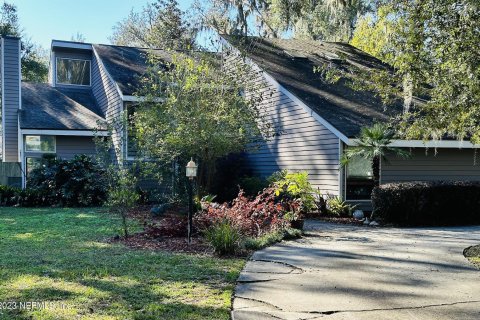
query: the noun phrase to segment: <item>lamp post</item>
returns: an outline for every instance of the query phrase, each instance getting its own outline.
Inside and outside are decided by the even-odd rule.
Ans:
[[[189,205],[188,220],[188,244],[191,244],[192,225],[193,223],[193,181],[194,179],[197,175],[197,168],[198,168],[196,164],[193,160],[193,158],[187,163],[186,170],[186,175],[189,179],[188,184],[188,195],[189,199],[188,201]]]

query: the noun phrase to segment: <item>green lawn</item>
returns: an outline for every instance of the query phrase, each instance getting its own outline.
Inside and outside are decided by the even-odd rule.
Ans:
[[[103,240],[116,234],[118,223],[113,217],[99,209],[46,209],[0,208],[0,307],[16,310],[0,310],[0,319],[191,319],[228,319],[235,280],[244,264],[244,259],[226,259],[143,250],[132,250],[120,244],[108,244]],[[22,310],[11,303],[5,305],[5,301],[16,302],[52,302],[45,308],[39,307]]]

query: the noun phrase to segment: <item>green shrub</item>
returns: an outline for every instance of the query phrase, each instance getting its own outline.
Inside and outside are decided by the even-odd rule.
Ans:
[[[285,196],[300,200],[302,205],[301,212],[310,212],[316,208],[316,200],[315,195],[317,191],[311,185],[308,179],[308,174],[306,171],[300,172],[288,172],[286,169],[272,174],[273,175],[267,180],[276,187],[276,195],[280,197]]]
[[[226,219],[215,224],[208,228],[205,232],[205,238],[208,242],[214,249],[217,254],[222,255],[232,255],[238,252],[241,244],[242,236],[239,230],[229,221]]]
[[[336,197],[333,197],[327,198],[326,202],[327,212],[328,213],[332,215],[343,217],[348,217],[352,216],[353,210],[354,210],[356,206],[352,206],[346,203],[346,201],[342,201],[340,198],[335,196]]]
[[[29,174],[27,184],[28,189],[32,192],[37,192],[42,199],[43,203],[51,205],[74,206],[91,206],[103,204],[107,196],[106,191],[107,185],[105,175],[105,171],[89,157],[85,155],[79,155],[70,160],[55,159],[50,157],[43,158],[40,166],[32,170]]]
[[[20,190],[20,189],[4,185],[0,185],[0,205],[6,206],[15,205],[16,203],[16,197]]]
[[[290,228],[285,228],[285,229],[273,231],[266,234],[260,237],[255,238],[251,237],[247,238],[244,242],[244,248],[251,250],[258,250],[274,244],[283,240],[297,239],[302,236],[301,230]]]
[[[247,196],[252,197],[256,196],[261,191],[269,186],[269,184],[267,180],[257,176],[245,176],[241,178],[240,177],[239,182],[240,188],[244,191]]]
[[[373,217],[388,222],[407,226],[430,225],[447,225],[480,224],[480,183],[476,182],[407,182],[403,183],[395,183],[382,185],[374,189],[372,195],[373,213]]]

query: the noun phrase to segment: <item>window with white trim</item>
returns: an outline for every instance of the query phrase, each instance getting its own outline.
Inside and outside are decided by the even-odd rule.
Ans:
[[[56,58],[56,82],[59,84],[73,85],[90,86],[91,68],[91,64],[90,60],[79,59],[63,58]]]
[[[39,135],[25,135],[25,152],[49,153],[56,153],[56,141],[55,136]]]

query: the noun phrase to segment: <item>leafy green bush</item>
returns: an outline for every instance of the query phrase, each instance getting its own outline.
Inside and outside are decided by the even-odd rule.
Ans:
[[[217,254],[222,255],[231,255],[236,253],[239,251],[241,244],[242,236],[240,232],[231,222],[225,219],[215,224],[214,224],[205,231],[205,237],[208,242],[214,249]]]
[[[480,224],[480,183],[476,182],[406,182],[404,183],[394,183],[382,185],[374,189],[372,193],[373,215],[374,219],[380,219],[392,223],[409,226],[426,225],[447,225]]]
[[[42,201],[46,204],[68,206],[90,206],[103,204],[107,196],[106,191],[107,185],[105,175],[105,171],[89,157],[85,155],[79,155],[70,160],[53,159],[50,157],[42,159],[41,165],[30,172],[28,177],[27,186],[30,192],[36,192],[41,195]]]
[[[316,200],[315,195],[317,191],[311,185],[308,179],[308,174],[306,171],[300,172],[288,172],[286,169],[273,174],[268,180],[272,184],[273,184],[276,190],[276,196],[279,197],[286,196],[295,199],[301,200],[301,212],[310,212],[316,208]]]
[[[239,184],[240,188],[244,191],[247,196],[252,197],[256,196],[261,191],[269,186],[269,184],[267,180],[257,176],[245,176],[239,179]]]
[[[302,234],[301,230],[296,229],[292,228],[284,228],[286,229],[277,230],[268,233],[262,236],[256,238],[254,237],[250,237],[245,240],[244,243],[245,248],[251,250],[258,250],[279,242],[283,240],[295,239],[300,238]]]
[[[335,197],[331,197],[326,200],[327,213],[331,214],[332,215],[344,217],[350,217],[352,214],[356,206],[352,206],[346,203],[346,201],[342,201],[339,197],[333,196]]]
[[[16,203],[16,197],[21,189],[3,185],[0,185],[0,205],[8,206],[17,204]]]

